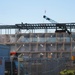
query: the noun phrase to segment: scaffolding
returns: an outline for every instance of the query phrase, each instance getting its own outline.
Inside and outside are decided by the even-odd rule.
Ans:
[[[53,58],[51,57],[55,58],[62,57],[67,57],[71,58],[72,56],[72,54],[73,56],[75,52],[74,47],[75,42],[74,40],[75,34],[73,31],[72,35],[69,35],[69,34],[65,32],[53,33],[47,31],[47,32],[42,33],[42,30],[40,34],[39,32],[37,33],[36,34],[36,30],[35,30],[35,34],[33,31],[35,29],[57,29],[57,28],[60,29],[58,26],[59,25],[66,25],[67,28],[71,30],[70,31],[75,28],[75,24],[73,23],[58,23],[60,24],[54,23],[42,23],[34,24],[30,24],[24,23],[26,24],[21,23],[23,24],[8,25],[0,26],[0,32],[1,30],[0,39],[0,44],[5,44],[11,46],[11,51],[16,51],[18,53],[25,53],[26,56],[31,57],[41,57],[41,55],[42,53],[43,57],[42,55],[43,58],[49,57],[47,58]],[[14,32],[14,34],[11,33]]]

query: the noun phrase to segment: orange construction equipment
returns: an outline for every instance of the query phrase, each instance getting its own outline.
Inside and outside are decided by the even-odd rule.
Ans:
[[[10,55],[15,55],[16,53],[17,52],[14,51],[10,52]]]
[[[73,62],[75,60],[75,56],[72,56],[71,60],[72,59]]]

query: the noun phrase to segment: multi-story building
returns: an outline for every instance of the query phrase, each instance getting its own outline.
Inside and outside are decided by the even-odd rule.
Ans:
[[[75,38],[75,33],[72,33],[72,35],[70,35],[67,33],[62,33],[64,32],[58,33],[52,33],[48,32],[50,33],[22,33],[8,34],[3,34],[5,35],[1,34],[0,37],[0,42],[1,44],[5,44],[10,46],[10,50],[13,51],[15,51],[19,53],[23,53],[26,55],[24,56],[31,57],[35,57],[33,58],[38,57],[42,57],[40,56],[45,57],[52,58],[52,57],[56,58],[61,57],[67,57],[72,58],[70,57],[75,56],[75,43],[74,36]]]

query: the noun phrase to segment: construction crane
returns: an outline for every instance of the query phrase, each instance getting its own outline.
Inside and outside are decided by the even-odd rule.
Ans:
[[[52,23],[58,23],[45,15],[42,17]],[[46,31],[47,33],[47,28]]]
[[[42,17],[44,18],[50,22],[53,23],[57,23],[57,22],[50,18],[45,15]]]
[[[45,15],[42,17],[52,23],[56,23],[56,31],[54,32],[67,32],[70,36],[71,33],[67,28],[65,24],[62,24],[62,25],[58,23],[54,20],[50,18]],[[57,30],[58,27],[61,29],[63,30]]]

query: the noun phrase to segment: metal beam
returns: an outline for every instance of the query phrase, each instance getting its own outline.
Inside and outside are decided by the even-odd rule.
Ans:
[[[74,29],[75,27],[75,23],[37,23],[32,24],[24,23],[26,24],[23,23],[21,24],[9,25],[0,25],[0,29],[28,29],[26,30],[31,29],[56,29],[56,26],[59,30],[60,27],[59,28],[58,24],[61,26],[64,25],[68,28],[66,29]]]

